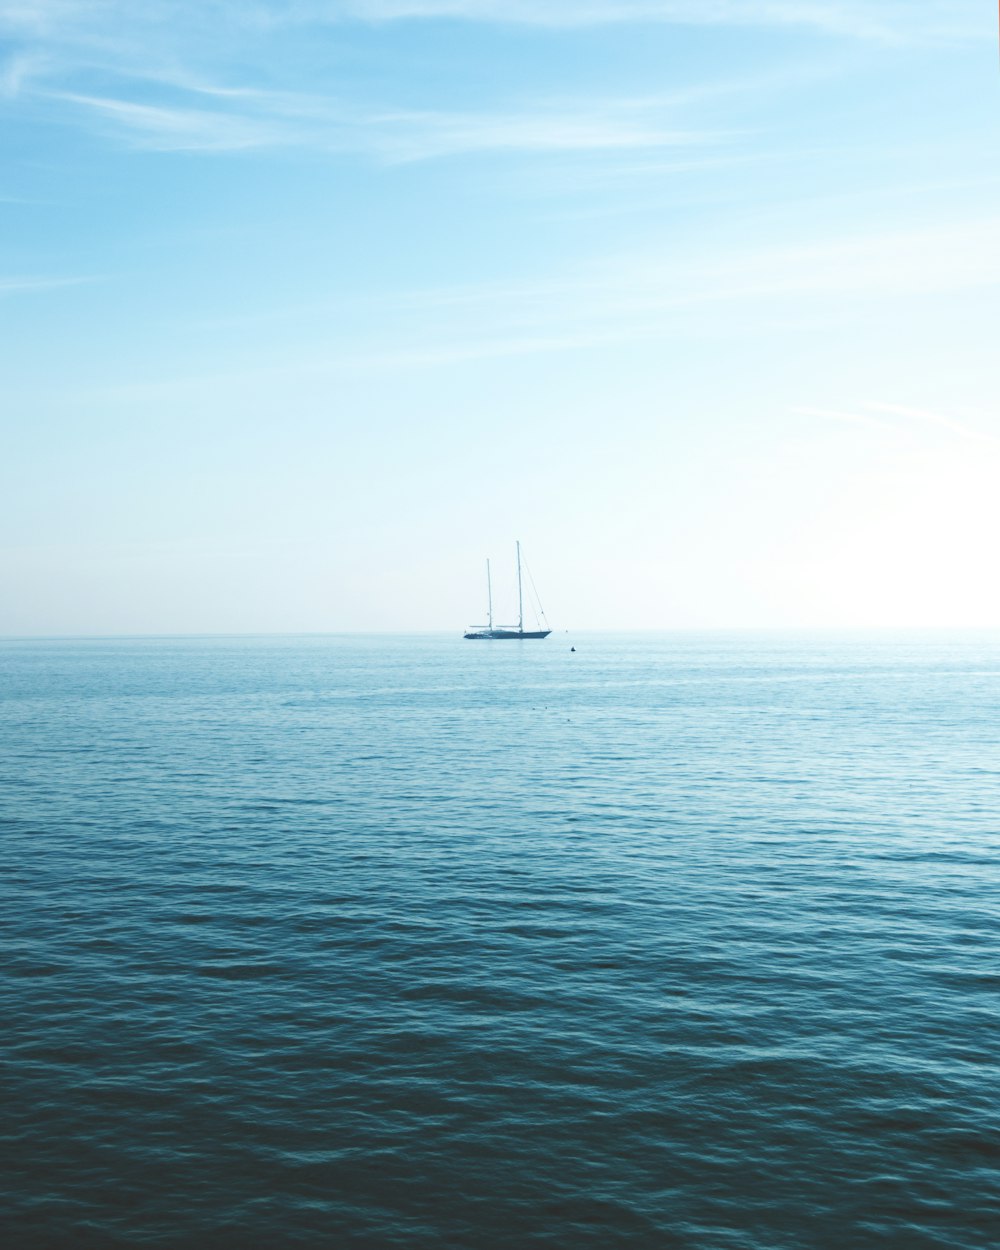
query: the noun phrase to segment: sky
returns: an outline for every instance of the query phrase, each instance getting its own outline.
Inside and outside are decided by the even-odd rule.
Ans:
[[[485,558],[492,559],[498,619],[514,615],[514,540],[521,540],[553,629],[1000,627],[1000,351],[1000,65],[994,0],[142,0],[0,0],[0,635],[462,630],[485,619]]]

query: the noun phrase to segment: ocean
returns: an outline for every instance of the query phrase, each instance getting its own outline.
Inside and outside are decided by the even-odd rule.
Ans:
[[[1000,1239],[1000,635],[555,634],[542,643],[481,643],[443,636],[56,640],[0,642],[1,1226],[12,1249],[105,1247],[762,1250],[986,1250]]]

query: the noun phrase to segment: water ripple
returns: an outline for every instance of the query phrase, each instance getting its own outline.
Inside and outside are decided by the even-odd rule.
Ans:
[[[696,637],[582,640],[479,650],[447,638],[98,641],[0,644],[0,899],[4,1203],[9,1245],[31,1247],[284,1246],[736,1250],[983,1250],[998,1240],[1000,849],[995,733],[1000,643],[988,637],[852,640]]]

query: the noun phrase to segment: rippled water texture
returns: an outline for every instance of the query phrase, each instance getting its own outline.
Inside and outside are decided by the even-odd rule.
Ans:
[[[28,1247],[638,1247],[733,1250],[989,1247],[1000,1243],[1000,889],[998,819],[998,638],[575,637],[554,635],[544,643],[480,644],[445,637],[17,642],[0,644],[0,820],[2,824],[3,1202],[9,1246]]]

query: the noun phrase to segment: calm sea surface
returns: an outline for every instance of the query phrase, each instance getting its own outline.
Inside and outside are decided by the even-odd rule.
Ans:
[[[10,1247],[363,1247],[747,1250],[986,1249],[1000,1242],[1000,637],[553,636],[543,643],[469,643],[452,636],[0,642],[1,1217]]]

